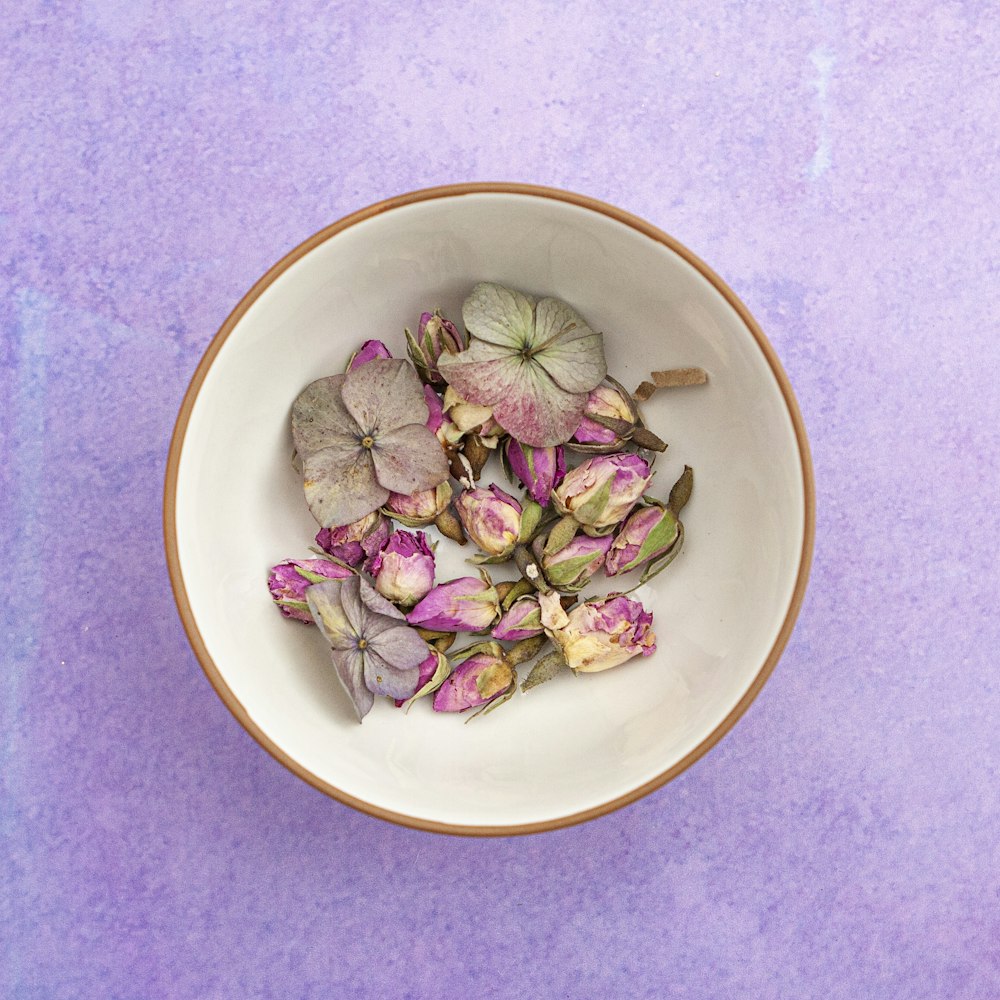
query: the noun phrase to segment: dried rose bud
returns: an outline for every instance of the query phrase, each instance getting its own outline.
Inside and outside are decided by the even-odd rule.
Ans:
[[[639,654],[647,656],[656,651],[656,638],[651,626],[653,617],[639,602],[623,595],[617,595],[585,602],[572,609],[565,617],[565,624],[560,627],[550,628],[557,623],[543,608],[543,618],[548,619],[550,635],[560,648],[568,665],[577,672],[597,672],[616,666]]]
[[[391,359],[392,355],[386,346],[380,340],[367,340],[360,349],[353,354],[346,370],[351,371],[375,359]]]
[[[273,567],[270,572],[268,582],[269,590],[282,615],[306,623],[313,623],[313,618],[305,597],[305,592],[309,587],[326,579],[345,579],[354,575],[349,567],[324,559],[288,560]]]
[[[447,383],[437,370],[437,362],[443,352],[455,354],[465,350],[468,345],[468,338],[462,335],[453,323],[444,318],[440,310],[436,309],[433,313],[425,312],[421,315],[416,338],[412,335],[408,328],[404,330],[409,356],[423,382],[436,387],[442,387]]]
[[[627,399],[623,391],[607,383],[603,383],[590,392],[585,406],[584,417],[573,436],[572,441],[588,444],[619,445],[624,441],[615,431],[598,423],[590,418],[597,416],[619,420],[631,425],[636,423],[636,412],[631,400]]]
[[[498,594],[485,572],[480,578],[463,577],[436,586],[419,602],[407,616],[409,623],[425,629],[444,631],[480,631],[490,628],[500,615]]]
[[[373,558],[385,545],[389,538],[390,524],[381,512],[375,511],[357,521],[345,526],[321,529],[315,540],[317,545],[331,556],[344,562],[353,567],[360,565],[364,560]]]
[[[568,473],[562,483],[553,493],[553,500],[560,513],[572,516],[589,534],[606,532],[625,518],[639,500],[652,478],[648,463],[633,452],[594,456]]]
[[[395,699],[395,707],[401,707],[436,690],[452,670],[443,652],[431,648],[427,657],[419,666],[419,673],[416,691],[412,696],[406,699]]]
[[[491,633],[496,640],[515,641],[540,635],[543,631],[538,600],[533,594],[517,599],[504,614]]]
[[[522,508],[520,503],[493,483],[488,489],[478,488],[464,490],[455,501],[455,508],[467,535],[488,556],[507,557],[512,553],[521,532]]]
[[[374,577],[375,589],[387,599],[404,608],[412,607],[433,588],[435,573],[435,558],[423,532],[397,531],[392,535],[384,549],[366,564],[366,569]]]
[[[593,537],[585,535],[579,535],[554,554],[539,553],[541,569],[549,585],[560,591],[573,593],[582,589],[602,565],[613,541],[612,535]]]
[[[520,443],[511,438],[506,445],[504,454],[511,471],[523,485],[533,499],[543,507],[549,506],[551,492],[563,481],[565,473],[565,457],[563,447],[534,448]]]
[[[643,564],[667,553],[677,542],[679,535],[679,522],[672,512],[662,505],[656,504],[642,507],[632,513],[621,527],[607,556],[605,570],[608,576],[614,576],[634,570]]]
[[[486,704],[506,693],[510,693],[516,681],[515,671],[505,659],[502,647],[493,641],[479,644],[453,657],[454,670],[434,695],[433,710],[441,712],[459,712]]]
[[[434,489],[420,492],[408,496],[392,492],[382,511],[390,517],[409,527],[423,527],[433,523],[436,518],[448,508],[452,494],[452,488],[448,482],[444,482]]]

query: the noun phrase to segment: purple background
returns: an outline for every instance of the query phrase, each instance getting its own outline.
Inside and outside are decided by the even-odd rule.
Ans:
[[[998,33],[995,6],[965,2],[669,3],[521,2],[509,16],[494,3],[266,4],[93,0],[7,4],[0,16],[0,216],[3,610],[0,857],[0,995],[13,998],[288,997],[1000,997],[998,507]],[[754,706],[723,743],[676,781],[632,807],[578,828],[504,842],[446,838],[391,826],[340,806],[301,783],[252,743],[213,693],[187,646],[170,595],[160,541],[161,486],[169,434],[187,382],[210,337],[248,286],[282,254],[329,221],[388,195],[448,181],[507,179],[561,186],[613,202],[658,224],[704,257],[741,295],[777,347],[797,391],[814,448],[820,513],[811,588],[786,656]]]

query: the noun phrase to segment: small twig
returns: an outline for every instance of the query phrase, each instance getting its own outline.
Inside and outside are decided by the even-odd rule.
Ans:
[[[641,383],[634,394],[639,401],[647,401],[658,389],[690,386],[703,384],[708,381],[708,374],[702,369],[698,367],[688,367],[651,372],[651,381],[645,381]]]

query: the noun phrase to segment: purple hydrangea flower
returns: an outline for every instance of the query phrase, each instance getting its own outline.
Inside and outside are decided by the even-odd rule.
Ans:
[[[428,657],[428,646],[418,633],[406,623],[401,613],[358,576],[347,580],[331,580],[316,584],[307,590],[306,597],[313,618],[331,647],[335,670],[361,721],[374,704],[374,694],[385,695],[393,699],[407,699],[415,693],[419,682],[420,666]]]

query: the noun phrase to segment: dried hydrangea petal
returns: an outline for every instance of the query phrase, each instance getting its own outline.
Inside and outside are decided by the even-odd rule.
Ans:
[[[355,421],[343,403],[341,392],[345,379],[345,375],[335,375],[317,380],[308,385],[294,401],[292,409],[292,427],[293,441],[299,460],[303,461],[311,455],[326,448],[339,446],[349,450],[355,449],[360,431]]]
[[[493,283],[483,282],[476,285],[463,304],[463,320],[470,333],[480,340],[493,344],[520,350],[525,346],[531,346],[534,322],[534,304],[531,298],[518,291]]]
[[[303,463],[304,488],[307,503],[312,514],[322,527],[334,527],[353,522],[372,512],[388,500],[390,491],[378,482],[371,457],[355,446],[352,451],[336,448],[327,448],[307,457]]]
[[[448,465],[446,456],[436,436],[423,424],[412,423],[381,434],[371,452],[377,481],[391,492],[407,495],[435,488],[448,477]]]
[[[534,358],[561,388],[571,393],[588,393],[604,379],[607,374],[602,335],[593,331],[569,305],[557,299],[546,298],[539,301],[536,311],[536,349]]]
[[[579,425],[586,405],[587,394],[573,394],[561,389],[539,366],[527,363],[518,355],[496,356],[497,347],[475,343],[464,355],[453,355],[451,359],[466,359],[446,364],[442,357],[441,371],[465,398],[473,397],[485,405],[491,405],[494,416],[501,426],[520,442],[535,447],[559,445],[569,439]]]
[[[345,380],[341,390],[344,405],[363,432],[377,438],[386,431],[412,424],[425,424],[428,418],[428,410],[423,391],[423,387],[411,365],[405,360],[376,359],[354,370]]]

